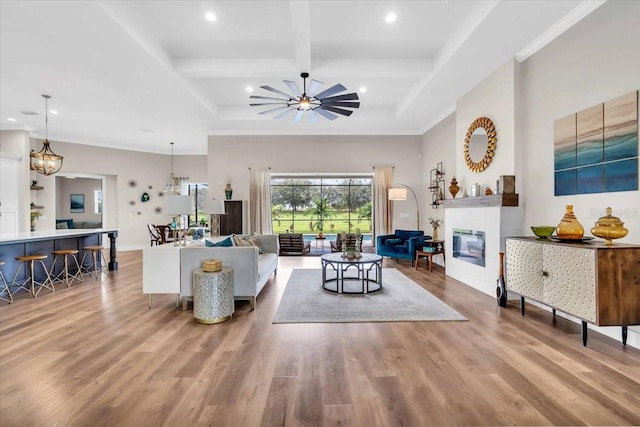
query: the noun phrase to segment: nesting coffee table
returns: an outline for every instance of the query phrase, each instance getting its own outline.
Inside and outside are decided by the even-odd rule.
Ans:
[[[322,286],[325,290],[336,293],[355,294],[365,294],[380,291],[382,288],[382,256],[374,254],[361,254],[361,258],[347,258],[342,256],[342,253],[334,253],[321,256],[322,274]],[[331,272],[335,272],[335,276]],[[327,273],[329,269],[329,276]]]

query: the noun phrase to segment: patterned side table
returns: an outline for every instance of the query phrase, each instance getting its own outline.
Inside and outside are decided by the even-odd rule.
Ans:
[[[222,267],[221,271],[213,272],[205,272],[201,269],[198,269],[193,272],[193,295],[194,317],[198,323],[207,324],[213,324],[223,322],[229,320],[234,311],[234,290],[233,269],[228,267]]]

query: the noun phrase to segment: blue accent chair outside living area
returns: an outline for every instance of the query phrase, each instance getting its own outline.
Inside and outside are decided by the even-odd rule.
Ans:
[[[377,236],[377,254],[383,256],[399,259],[410,259],[413,266],[416,250],[422,250],[425,240],[431,240],[432,236],[425,236],[423,231],[415,230],[395,230],[394,234],[388,235],[381,235]]]

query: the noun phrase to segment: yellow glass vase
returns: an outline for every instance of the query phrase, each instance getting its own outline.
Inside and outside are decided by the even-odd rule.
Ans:
[[[573,212],[573,205],[566,205],[566,212],[561,221],[557,227],[556,233],[558,238],[562,239],[573,240],[579,240],[583,238],[584,232],[584,228],[577,219]]]

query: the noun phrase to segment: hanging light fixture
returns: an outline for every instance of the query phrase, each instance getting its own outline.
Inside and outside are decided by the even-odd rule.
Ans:
[[[171,173],[168,181],[162,193],[169,195],[173,194],[180,195],[180,186],[177,178],[174,174],[174,142],[170,142],[171,146]]]
[[[48,100],[52,96],[44,94],[42,96],[45,100],[45,138],[43,142],[43,147],[40,151],[36,152],[32,150],[30,154],[30,168],[41,174],[49,176],[55,174],[61,169],[63,162],[63,156],[57,154],[52,151],[48,139]]]

